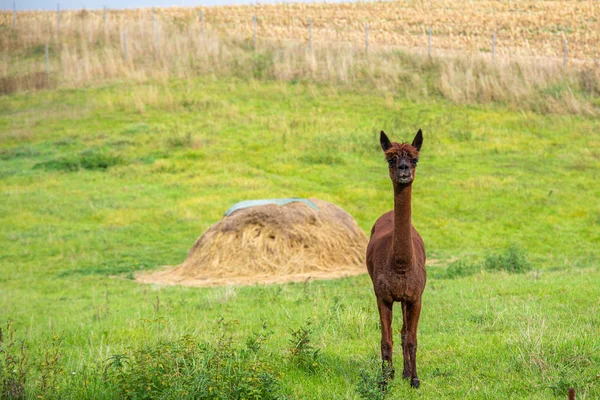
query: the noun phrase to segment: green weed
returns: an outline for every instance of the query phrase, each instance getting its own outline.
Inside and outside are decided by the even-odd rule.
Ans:
[[[313,154],[307,155],[300,157],[302,163],[310,165],[314,164],[337,165],[341,165],[345,164],[344,159],[336,154],[329,152],[318,152]]]
[[[27,375],[30,367],[25,340],[16,338],[15,331],[12,323],[8,322],[4,330],[0,326],[0,397],[3,399],[25,399],[25,387]]]
[[[489,271],[505,271],[511,273],[523,273],[532,269],[532,265],[527,259],[525,251],[517,245],[513,244],[508,247],[503,252],[495,254],[487,254],[483,263],[483,268]]]
[[[47,171],[54,171],[73,172],[81,170],[79,169],[92,170],[106,170],[111,167],[122,163],[124,161],[119,157],[95,150],[83,151],[79,156],[73,157],[62,157],[52,160],[35,164],[33,169],[43,169]]]
[[[274,59],[272,52],[265,53],[255,53],[252,58],[252,73],[254,78],[261,79],[269,79],[273,77]]]
[[[468,276],[472,275],[480,271],[481,267],[476,263],[470,262],[466,260],[462,259],[453,262],[449,264],[445,272],[445,277],[452,279]]]
[[[517,245],[512,244],[503,251],[498,253],[486,254],[483,261],[478,262],[465,259],[461,259],[451,262],[442,273],[434,272],[433,276],[439,278],[454,279],[469,276],[475,274],[480,271],[484,270],[492,272],[503,271],[510,273],[523,273],[532,269],[532,265],[527,259],[525,251]]]
[[[386,381],[385,377],[382,377],[381,366],[377,366],[379,367],[374,369],[361,368],[359,373],[360,377],[356,385],[356,391],[362,399],[369,400],[383,400],[387,397],[388,389],[391,389],[390,385],[392,381]],[[382,390],[383,386],[387,389]]]
[[[279,399],[283,397],[276,373],[269,362],[265,360],[266,354],[262,352],[257,343],[267,338],[262,333],[249,337],[246,342],[246,348],[234,346],[232,338],[225,328],[220,333],[220,339],[215,343],[200,343],[193,337],[186,335],[175,341],[161,342],[157,344],[130,350],[123,354],[115,354],[108,359],[103,372],[105,382],[111,386],[119,397],[128,398],[160,399],[165,398],[216,399]]]
[[[312,339],[313,330],[311,326],[313,324],[309,319],[304,324],[297,329],[290,331],[291,338],[289,340],[290,349],[289,350],[289,359],[292,364],[307,372],[313,373],[320,367],[320,350],[313,346]]]
[[[147,133],[151,131],[151,127],[147,124],[142,122],[139,123],[129,124],[122,129],[120,133],[123,135],[129,136],[134,135],[140,134]]]
[[[19,338],[13,324],[9,320],[4,331],[0,327],[0,399],[23,399],[32,397],[27,393],[52,393],[60,386],[65,377],[64,364],[63,365],[64,353],[62,346],[63,342],[61,335],[53,333],[46,337],[39,350],[41,354],[39,358],[30,356],[31,351],[26,342],[27,332]]]
[[[178,148],[193,147],[194,139],[193,141],[193,136],[191,132],[187,132],[183,133],[176,132],[168,136],[165,141],[168,146],[174,148]]]
[[[0,160],[8,160],[18,158],[25,158],[38,156],[41,152],[35,148],[31,146],[22,146],[18,147],[6,149],[0,149]]]
[[[227,331],[228,324],[221,323],[220,339],[216,342],[200,342],[190,335],[184,335],[175,340],[168,340],[140,346],[132,346],[121,353],[114,353],[105,360],[87,369],[69,372],[65,370],[64,353],[62,347],[62,337],[52,334],[44,342],[39,350],[43,353],[38,361],[29,357],[25,339],[18,340],[10,322],[5,331],[0,330],[0,391],[3,399],[22,399],[41,394],[49,398],[69,398],[96,397],[138,399],[279,399],[285,398],[279,379],[280,374],[274,369],[268,352],[264,352],[258,344],[267,340],[269,334],[265,324],[262,330],[248,337],[245,346],[237,346]],[[67,376],[72,376],[69,384]],[[163,323],[157,320],[152,322]]]

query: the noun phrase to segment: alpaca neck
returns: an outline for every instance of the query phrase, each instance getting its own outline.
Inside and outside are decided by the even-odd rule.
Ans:
[[[412,239],[411,208],[412,186],[405,186],[399,187],[394,184],[394,218],[393,253],[395,265],[401,268],[409,267],[413,263],[414,253]]]

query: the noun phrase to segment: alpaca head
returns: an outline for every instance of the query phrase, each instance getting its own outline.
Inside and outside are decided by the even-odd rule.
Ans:
[[[391,142],[385,133],[381,130],[380,138],[380,142],[389,166],[389,174],[394,185],[407,186],[411,185],[414,180],[416,172],[416,168],[419,154],[423,141],[422,131],[419,129],[412,143],[413,144]]]

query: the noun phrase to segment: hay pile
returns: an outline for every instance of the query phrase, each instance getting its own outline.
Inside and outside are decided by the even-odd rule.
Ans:
[[[312,202],[318,206],[318,211],[303,203],[295,202],[283,206],[271,204],[237,210],[208,229],[195,243],[184,262],[176,268],[139,277],[144,282],[191,285],[202,285],[266,283],[315,278],[329,278],[366,273],[364,258],[368,239],[352,217],[342,209],[330,203],[312,198]]]

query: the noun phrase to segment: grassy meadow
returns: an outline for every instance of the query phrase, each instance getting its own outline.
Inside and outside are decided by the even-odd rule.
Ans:
[[[591,117],[513,111],[503,105],[459,106],[441,98],[420,100],[400,92],[377,93],[332,85],[209,77],[133,83],[119,82],[80,89],[58,89],[0,96],[0,319],[2,323],[0,361],[3,398],[251,398],[347,399],[372,398],[565,398],[568,387],[576,387],[578,400],[600,397],[599,170],[599,120]],[[237,201],[255,198],[314,196],[338,204],[352,214],[367,233],[378,216],[392,207],[392,191],[377,135],[382,128],[396,141],[410,141],[418,128],[423,129],[425,140],[414,188],[413,220],[427,244],[429,276],[419,330],[419,391],[398,378],[384,394],[378,390],[379,322],[369,276],[267,286],[197,288],[144,286],[132,280],[137,272],[180,263],[197,237]],[[401,365],[399,308],[395,309],[396,366]]]

